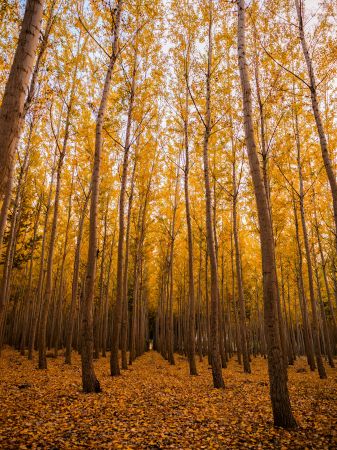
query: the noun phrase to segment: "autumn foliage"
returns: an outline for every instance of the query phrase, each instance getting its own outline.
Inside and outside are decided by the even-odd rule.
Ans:
[[[334,425],[336,418],[337,292],[337,215],[336,146],[337,6],[335,0],[234,0],[26,0],[6,0],[0,3],[0,305],[1,395],[4,413],[0,431],[0,444],[7,448],[320,448],[337,447]]]

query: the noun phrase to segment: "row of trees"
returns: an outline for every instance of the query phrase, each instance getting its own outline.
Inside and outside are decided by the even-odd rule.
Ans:
[[[116,376],[148,348],[150,343],[173,365],[176,350],[187,355],[191,375],[197,375],[196,358],[209,357],[215,388],[225,387],[222,369],[235,352],[245,372],[250,373],[251,355],[267,356],[275,426],[295,427],[287,386],[287,365],[304,354],[312,371],[317,367],[320,378],[326,378],[324,359],[333,367],[337,333],[336,320],[337,298],[336,252],[337,194],[333,151],[337,136],[335,126],[335,34],[336,4],[326,1],[314,11],[305,11],[303,0],[247,4],[242,0],[231,4],[222,0],[153,2],[148,0],[73,2],[27,0],[24,17],[15,1],[5,2],[0,12],[1,46],[5,56],[0,62],[3,97],[0,113],[1,207],[0,234],[2,273],[0,299],[0,345],[11,344],[31,359],[37,347],[39,369],[47,369],[48,348],[56,354],[65,347],[65,362],[70,364],[73,347],[81,354],[84,392],[100,392],[100,385],[95,374],[93,360],[110,352],[110,375]]]

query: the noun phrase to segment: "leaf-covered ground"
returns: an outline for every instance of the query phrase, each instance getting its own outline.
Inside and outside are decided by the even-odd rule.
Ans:
[[[75,355],[73,367],[64,365],[62,358],[48,360],[49,366],[48,371],[37,371],[36,365],[12,350],[4,349],[0,362],[0,449],[42,448],[47,449],[112,449],[116,448],[131,449],[242,449],[246,448],[267,449],[337,449],[337,371],[328,369],[329,379],[319,380],[317,373],[297,371],[305,367],[304,360],[299,361],[289,370],[289,384],[294,413],[300,425],[299,429],[291,432],[273,428],[267,381],[266,362],[260,358],[252,360],[252,375],[243,374],[237,362],[232,360],[224,373],[226,385],[225,391],[212,389],[211,373],[206,362],[198,365],[199,377],[189,377],[186,359],[176,355],[176,366],[171,366],[155,352],[150,352],[141,357],[120,377],[113,379],[109,376],[109,361],[102,358],[94,364],[104,392],[97,394],[85,394],[81,393],[80,360]]]

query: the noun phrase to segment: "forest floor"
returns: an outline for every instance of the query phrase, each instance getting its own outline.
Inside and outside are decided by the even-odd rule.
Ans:
[[[337,371],[328,368],[328,380],[319,380],[317,373],[308,372],[304,359],[299,360],[289,371],[289,386],[294,413],[300,426],[296,431],[287,431],[273,428],[268,386],[266,361],[261,358],[252,359],[252,375],[244,374],[234,358],[223,372],[226,385],[224,390],[212,389],[211,371],[206,362],[198,364],[199,377],[189,377],[187,360],[176,354],[176,366],[171,366],[155,352],[146,353],[118,378],[112,379],[109,375],[109,359],[103,358],[95,362],[96,372],[103,390],[101,394],[85,394],[81,392],[80,358],[74,354],[74,366],[65,365],[62,357],[48,360],[48,371],[36,370],[36,362],[32,362],[10,349],[4,349],[0,362],[0,449],[42,448],[47,449],[176,449],[333,449],[337,449]]]

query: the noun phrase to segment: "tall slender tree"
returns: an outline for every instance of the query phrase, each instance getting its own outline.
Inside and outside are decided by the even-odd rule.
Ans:
[[[207,246],[210,261],[211,283],[211,302],[210,325],[210,352],[214,388],[220,388],[224,387],[224,382],[222,374],[222,367],[220,354],[219,331],[218,323],[219,319],[218,310],[219,312],[219,300],[218,295],[219,291],[218,284],[218,272],[213,223],[212,214],[212,193],[210,183],[209,154],[208,156],[211,128],[211,83],[212,71],[213,21],[213,2],[210,0],[208,3],[208,51],[206,81],[206,108],[204,121],[203,154],[204,176],[206,203],[206,224]]]
[[[100,173],[102,142],[102,132],[107,106],[113,71],[118,54],[118,42],[123,0],[118,0],[112,16],[112,31],[113,43],[108,68],[106,72],[104,84],[99,108],[96,121],[94,161],[91,180],[91,195],[90,214],[89,237],[87,268],[84,299],[82,309],[82,335],[81,350],[82,372],[82,383],[84,392],[100,392],[101,390],[99,382],[95,374],[93,363],[93,303],[96,272],[97,244],[97,215],[99,192]]]
[[[22,117],[27,93],[31,76],[33,72],[35,58],[39,40],[40,31],[44,2],[43,0],[27,0],[25,12],[22,23],[18,42],[14,58],[5,88],[5,91],[0,109],[0,194],[4,194],[9,183],[14,163],[14,153],[19,139],[23,124]]]
[[[238,0],[238,29],[237,33],[238,53],[238,61],[242,92],[245,140],[248,154],[251,176],[254,188],[259,224],[262,259],[264,303],[264,316],[268,358],[268,368],[270,384],[270,391],[275,425],[287,428],[297,427],[296,421],[292,413],[288,391],[286,369],[283,363],[283,359],[279,329],[277,303],[278,299],[273,231],[269,212],[267,195],[260,170],[254,134],[251,87],[247,68],[245,36],[245,0]]]

